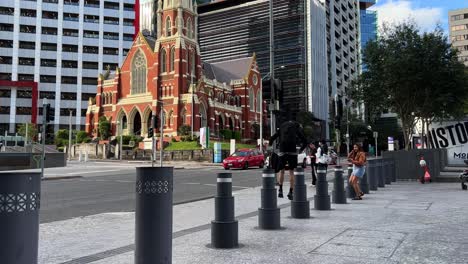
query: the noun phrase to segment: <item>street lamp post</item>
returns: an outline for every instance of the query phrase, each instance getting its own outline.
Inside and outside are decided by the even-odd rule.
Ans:
[[[45,153],[45,136],[47,125],[47,112],[46,110],[48,102],[47,98],[45,98],[43,99],[42,118],[42,129],[41,133],[42,149],[41,168],[41,178],[44,178],[44,173]]]
[[[193,142],[194,126],[194,95],[193,78],[193,71],[192,69],[191,76],[191,84],[190,82],[191,90],[191,139]]]
[[[283,65],[282,65],[280,66],[275,68],[271,67],[270,69],[271,69],[269,73],[262,78],[262,81],[268,77],[270,77],[270,85],[271,83],[270,89],[271,87],[270,94],[270,102],[269,106],[270,116],[270,136],[272,136],[275,132],[275,125],[274,110],[277,110],[274,103],[273,102],[273,98],[275,93],[274,90],[274,71],[278,69],[283,69],[287,66]],[[262,118],[263,112],[263,102],[262,102],[261,121],[261,128],[263,124]],[[263,93],[263,86],[261,86],[262,88],[261,87],[262,92],[260,93]],[[261,137],[263,132],[261,129]],[[261,94],[262,101],[263,101],[262,95]]]
[[[276,127],[274,114],[275,106],[273,101],[274,93],[274,31],[273,10],[273,0],[269,0],[269,29],[270,61],[270,81],[270,94],[271,92],[270,99],[270,113],[271,135],[273,135],[275,131],[275,125]]]

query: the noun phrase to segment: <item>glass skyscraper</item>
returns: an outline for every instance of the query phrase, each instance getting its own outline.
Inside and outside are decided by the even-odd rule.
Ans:
[[[361,42],[361,55],[364,50],[367,43],[371,40],[375,40],[377,37],[377,32],[378,28],[377,23],[377,11],[368,10],[368,8],[375,4],[377,2],[374,0],[360,0],[360,20]],[[365,70],[365,65],[363,65],[361,70]]]

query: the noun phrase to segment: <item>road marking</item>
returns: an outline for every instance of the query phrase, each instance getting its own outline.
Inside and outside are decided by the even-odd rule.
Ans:
[[[252,187],[238,186],[231,186],[234,188],[247,189],[253,188]]]
[[[202,185],[208,186],[212,186],[217,187],[217,184],[204,184]]]
[[[202,183],[198,183],[186,182],[188,183],[183,183],[181,184],[194,185],[199,185]]]
[[[101,170],[99,171],[89,171],[81,172],[77,172],[65,173],[68,175],[78,175],[85,174],[98,173],[109,172],[113,172],[122,171],[120,170]]]

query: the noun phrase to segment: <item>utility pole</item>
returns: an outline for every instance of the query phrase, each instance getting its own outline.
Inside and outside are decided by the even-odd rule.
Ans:
[[[151,126],[152,132],[152,167],[154,167],[155,155],[155,137],[154,137],[156,125],[156,116],[154,112],[152,114]]]
[[[163,106],[163,102],[161,99],[160,104],[161,102],[160,119],[160,167],[164,166],[163,165],[163,131],[164,119],[165,117],[163,115],[164,111]]]
[[[270,39],[269,37],[270,51],[270,94],[271,92],[270,99],[270,116],[271,120],[270,121],[271,135],[274,135],[276,128],[276,123],[275,114],[274,110],[277,110],[273,99],[275,94],[274,89],[274,82],[275,78],[274,73],[274,31],[273,8],[273,0],[269,0],[269,33]]]
[[[190,85],[191,89],[191,139],[193,142],[194,126],[194,95],[193,78],[193,70],[192,68],[191,77],[191,81]]]
[[[258,99],[260,102],[260,152],[263,153],[263,97],[262,92],[263,94],[262,88],[263,90],[262,80],[260,80],[260,92],[259,99]]]
[[[68,160],[71,161],[71,150],[72,142],[71,144],[72,138],[72,110],[70,110],[69,117],[69,136],[68,153]]]
[[[47,119],[48,109],[47,98],[45,98],[43,99],[42,118],[42,129],[41,134],[42,148],[41,167],[41,178],[44,178],[44,173],[45,153],[45,137],[47,125]]]
[[[28,132],[29,128],[29,123],[26,123],[26,133],[25,137],[24,148],[25,152],[27,152],[28,138],[29,130]]]

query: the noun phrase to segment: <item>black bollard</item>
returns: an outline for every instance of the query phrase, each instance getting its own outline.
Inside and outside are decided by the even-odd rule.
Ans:
[[[391,166],[392,178],[392,182],[396,182],[397,181],[396,168],[396,163],[395,159],[392,159],[391,162]]]
[[[384,188],[385,186],[385,178],[384,171],[385,160],[383,159],[379,159],[378,162],[378,187],[380,188]]]
[[[343,170],[341,166],[337,166],[335,167],[335,171],[334,188],[332,194],[332,199],[333,203],[338,204],[347,204],[346,195],[344,184],[343,174]]]
[[[356,194],[352,185],[351,186],[349,180],[352,174],[353,168],[352,164],[349,164],[348,167],[347,188],[346,190],[347,196],[347,198],[351,198],[351,199],[356,197]]]
[[[172,263],[172,245],[173,201],[173,167],[136,167],[136,197],[135,220],[135,250],[134,255],[136,264],[165,263]]]
[[[232,195],[232,173],[217,173],[217,194],[215,197],[215,218],[211,223],[211,245],[215,248],[233,248],[238,247],[238,222],[235,218],[234,211],[234,198]]]
[[[293,199],[291,202],[291,216],[294,218],[304,219],[305,218],[310,218],[310,204],[307,198],[307,187],[305,183],[304,170],[301,168],[297,168],[294,170],[295,180],[293,192]]]
[[[314,197],[315,210],[331,210],[330,197],[328,193],[328,183],[326,178],[327,174],[326,166],[323,164],[318,164],[317,173],[317,177],[316,194]]]
[[[359,183],[361,191],[365,194],[369,194],[369,190],[368,175],[368,169],[369,168],[365,167],[365,172],[362,178],[359,179]]]
[[[378,180],[376,172],[377,168],[376,167],[377,160],[369,160],[368,163],[368,167],[367,172],[369,183],[369,189],[373,191],[377,191],[378,189]]]
[[[276,179],[275,173],[273,169],[267,168],[263,170],[262,177],[263,186],[261,190],[261,206],[258,210],[259,212],[259,216],[258,220],[260,229],[273,230],[281,228],[280,223],[280,210],[277,206],[277,191],[275,187]]]
[[[386,159],[386,167],[384,168],[385,170],[385,184],[391,185],[392,179],[393,178],[392,171],[391,161],[390,159]]]
[[[39,216],[40,204],[41,178],[41,174],[29,172],[18,173],[0,173],[0,263],[5,264],[29,264],[38,263]]]

